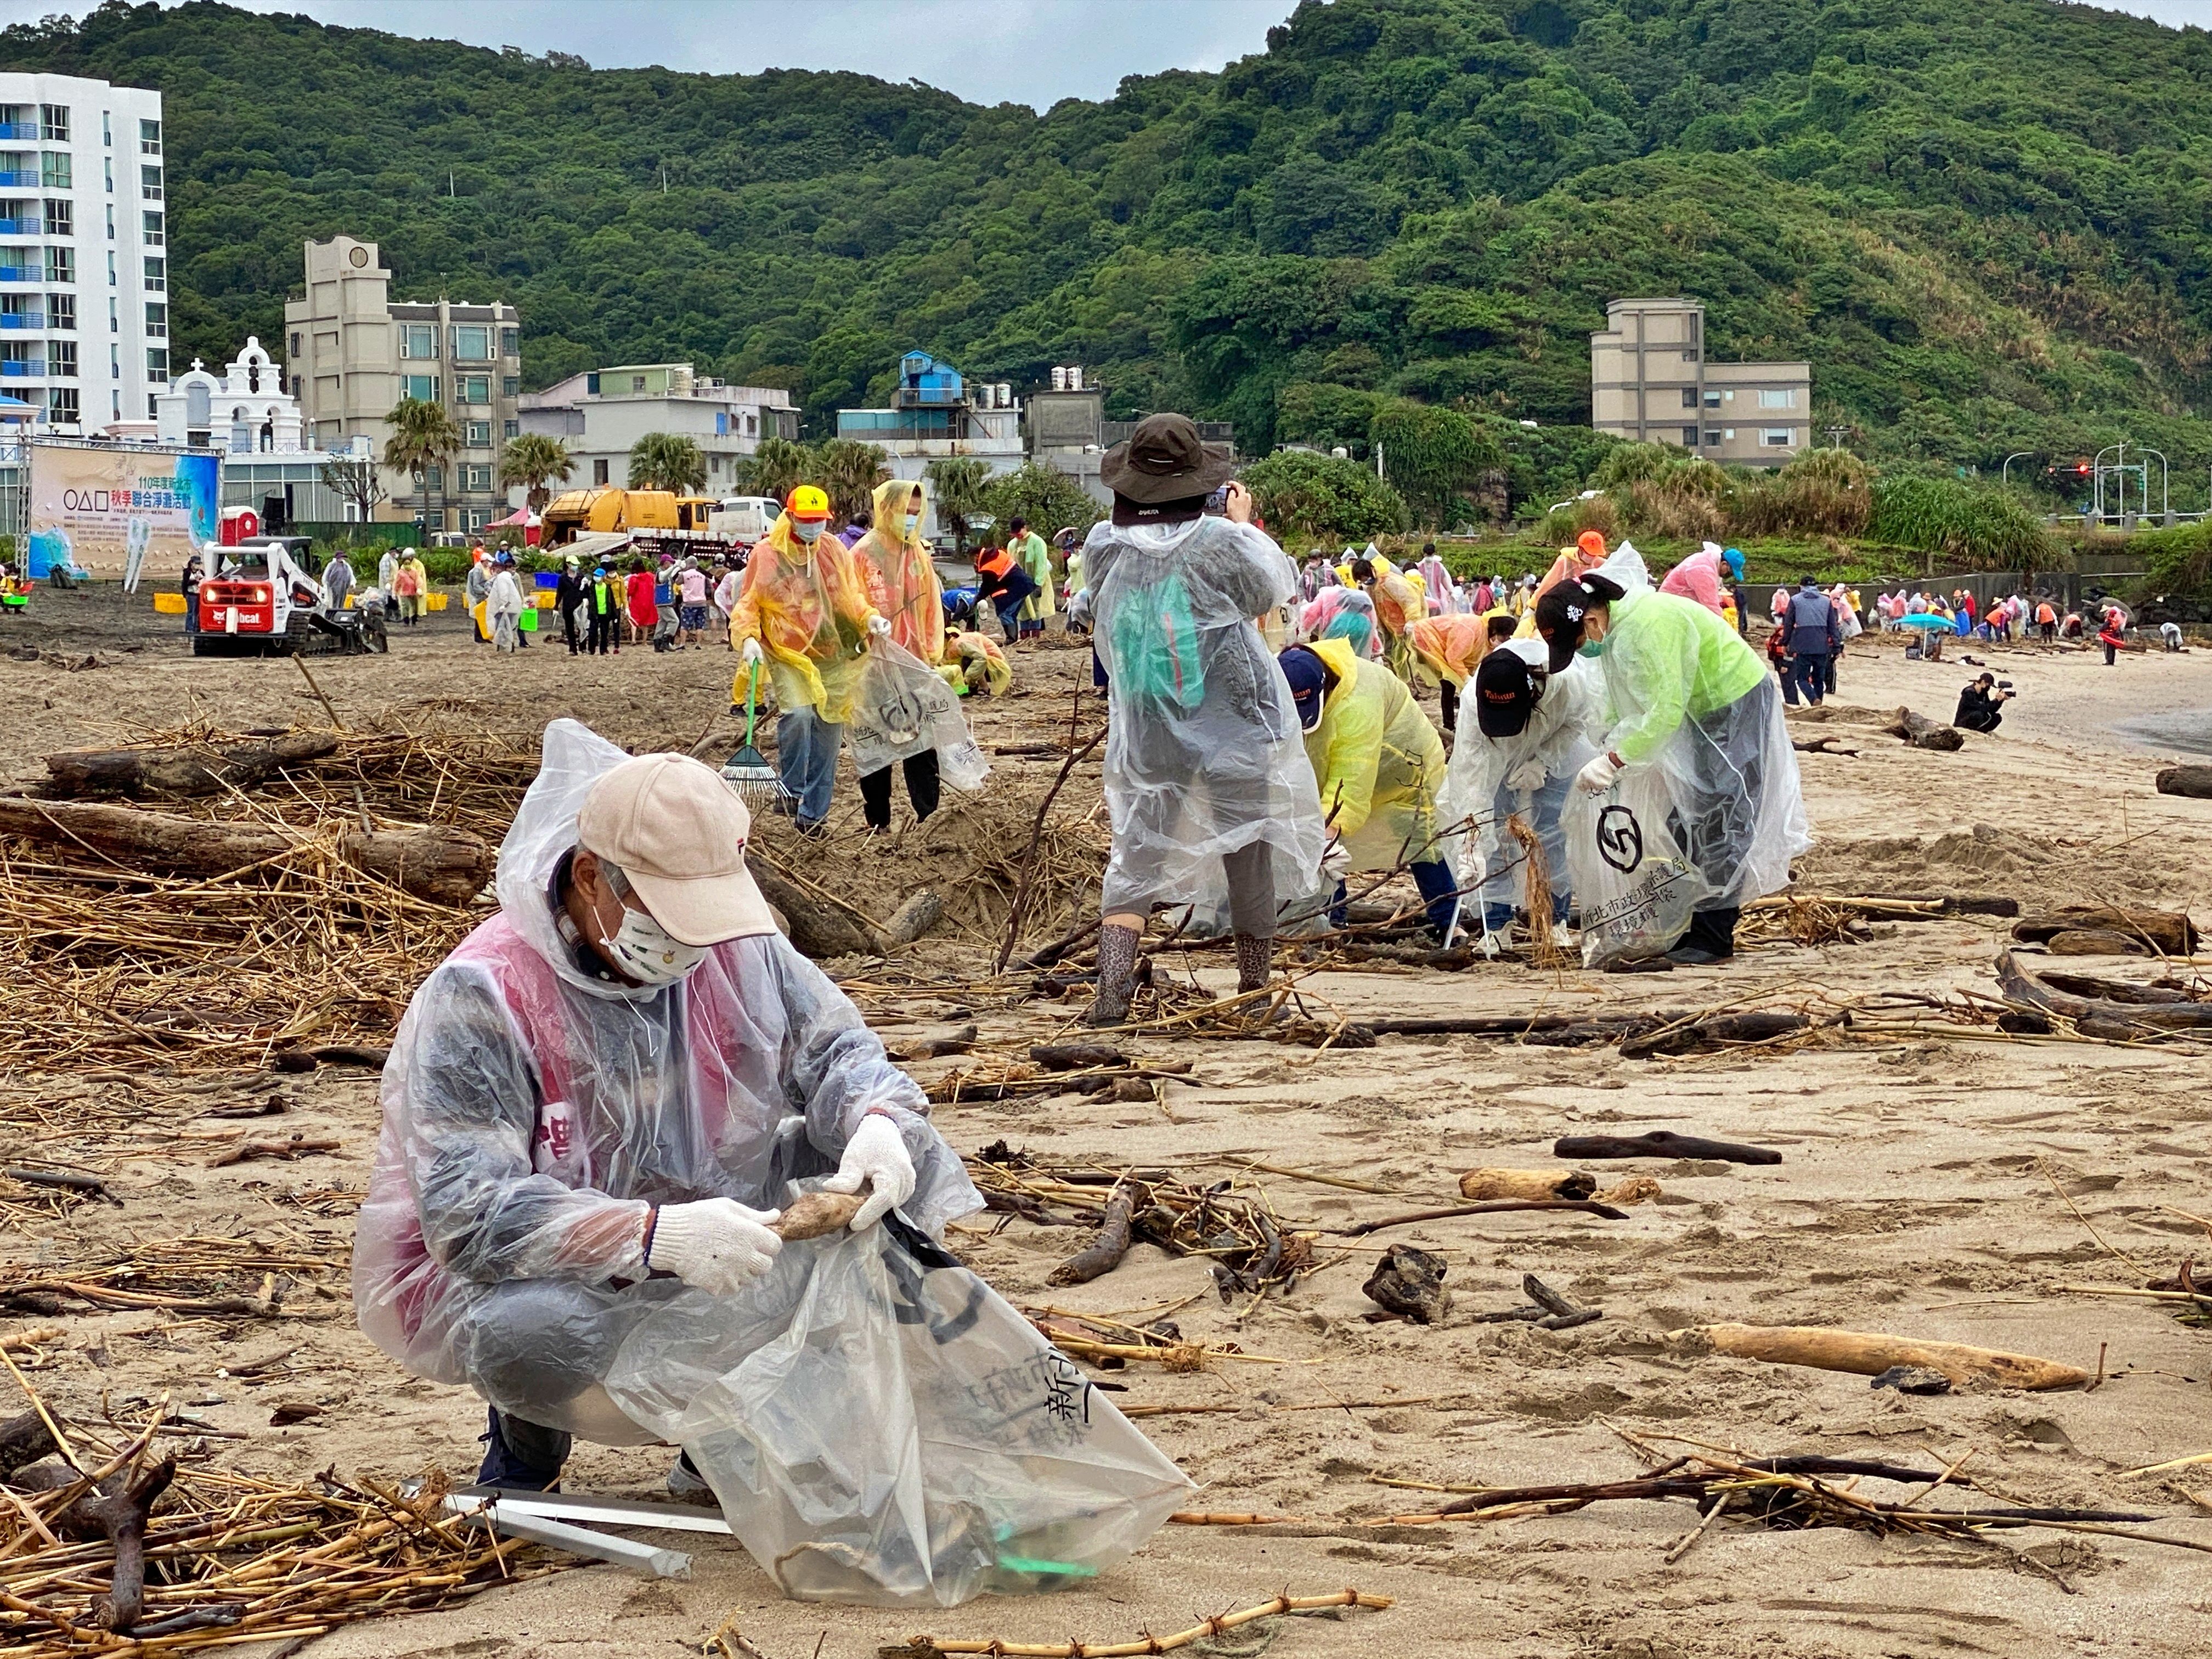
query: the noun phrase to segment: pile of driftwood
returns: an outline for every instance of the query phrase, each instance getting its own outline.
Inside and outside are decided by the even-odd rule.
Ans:
[[[443,1487],[408,1501],[369,1482],[349,1483],[326,1471],[310,1486],[292,1486],[199,1468],[153,1452],[155,1440],[170,1431],[166,1398],[136,1432],[64,1419],[33,1395],[33,1410],[0,1426],[0,1640],[8,1654],[48,1659],[100,1653],[164,1654],[220,1644],[318,1636],[342,1624],[396,1612],[443,1607],[495,1585],[551,1571],[522,1539],[501,1540],[442,1514]]]
[[[288,1294],[339,1291],[344,1283],[349,1258],[343,1248],[324,1252],[273,1243],[261,1237],[213,1236],[137,1242],[79,1261],[0,1268],[0,1313],[52,1316],[85,1308],[112,1310],[152,1309],[179,1315],[270,1318],[278,1316]]]
[[[1224,1301],[1241,1293],[1257,1297],[1271,1288],[1286,1287],[1318,1269],[1313,1231],[1296,1229],[1279,1217],[1264,1198],[1234,1176],[1200,1186],[1163,1170],[1041,1165],[1000,1140],[967,1163],[988,1210],[1048,1226],[1088,1226],[1096,1230],[1091,1241],[1061,1261],[1048,1281],[1063,1286],[1086,1283],[1114,1270],[1133,1243],[1152,1243],[1173,1255],[1206,1257]]]

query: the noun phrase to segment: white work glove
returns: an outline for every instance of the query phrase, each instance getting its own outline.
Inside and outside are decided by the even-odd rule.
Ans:
[[[823,1183],[822,1191],[854,1194],[865,1182],[872,1188],[871,1194],[849,1224],[851,1231],[863,1231],[912,1195],[917,1181],[915,1170],[896,1124],[882,1113],[872,1113],[864,1118],[845,1147],[837,1174]]]
[[[1577,787],[1587,793],[1600,794],[1609,789],[1622,769],[1622,764],[1608,752],[1600,754],[1587,763],[1577,774],[1575,781]]]
[[[763,653],[757,639],[748,637],[743,641],[739,649],[741,663],[747,667],[758,664],[763,659]]]
[[[770,1229],[781,1212],[754,1210],[726,1197],[660,1206],[647,1262],[648,1267],[674,1273],[686,1284],[717,1295],[730,1295],[768,1272],[781,1247],[782,1240]]]
[[[1541,758],[1532,758],[1522,762],[1509,769],[1504,775],[1504,781],[1506,787],[1517,792],[1534,792],[1545,783],[1549,775],[1548,764]]]
[[[1320,863],[1320,869],[1324,886],[1331,888],[1345,880],[1351,872],[1352,863],[1350,855],[1340,840],[1332,839],[1326,847]]]
[[[878,639],[888,638],[891,632],[891,624],[888,619],[879,614],[871,618],[868,626],[868,632],[872,638]]]

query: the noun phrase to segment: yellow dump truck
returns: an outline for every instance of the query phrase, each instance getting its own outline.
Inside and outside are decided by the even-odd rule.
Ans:
[[[624,536],[640,550],[653,552],[666,549],[708,554],[725,552],[734,544],[709,529],[708,518],[722,506],[717,498],[677,495],[669,491],[600,487],[564,492],[550,500],[542,513],[541,547],[550,550],[575,542],[581,537]]]

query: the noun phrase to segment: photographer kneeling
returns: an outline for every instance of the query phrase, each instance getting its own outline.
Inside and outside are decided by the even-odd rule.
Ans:
[[[2000,684],[1991,674],[1984,673],[1962,690],[1953,724],[1965,730],[1985,733],[1994,732],[2003,720],[2002,705],[2015,695],[2008,682]]]

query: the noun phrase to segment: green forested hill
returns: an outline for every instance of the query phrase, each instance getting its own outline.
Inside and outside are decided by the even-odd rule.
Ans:
[[[2006,452],[2085,453],[2113,438],[2161,445],[2179,473],[2212,460],[2212,36],[2045,0],[1312,0],[1224,74],[1131,77],[1111,102],[981,108],[936,91],[839,73],[720,76],[612,70],[191,3],[169,10],[112,2],[85,19],[0,33],[0,64],[98,75],[167,94],[177,356],[227,356],[247,330],[276,339],[305,239],[344,231],[380,240],[406,295],[503,295],[522,307],[529,384],[602,362],[685,356],[732,377],[797,386],[812,416],[882,392],[897,353],[919,344],[987,377],[1030,380],[1060,361],[1092,364],[1115,390],[1115,413],[1169,404],[1237,419],[1247,448],[1342,427],[1379,391],[1558,423],[1588,420],[1586,335],[1618,295],[1686,292],[1707,301],[1714,355],[1811,359],[1818,423],[1850,422],[1870,454],[1992,468]]]

